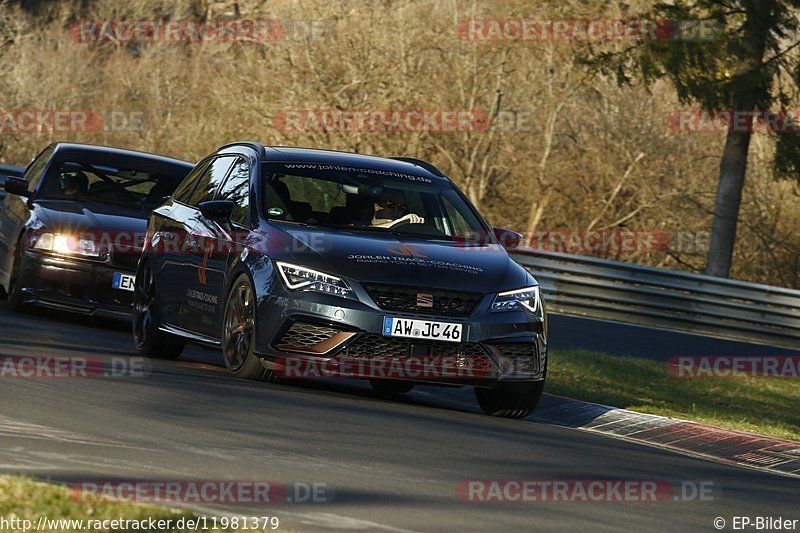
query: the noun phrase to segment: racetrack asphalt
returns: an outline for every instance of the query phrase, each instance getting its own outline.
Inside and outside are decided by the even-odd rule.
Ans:
[[[470,390],[422,387],[407,395],[381,399],[365,384],[353,381],[312,381],[283,384],[252,383],[230,377],[222,366],[221,356],[210,350],[191,348],[177,361],[154,361],[145,376],[79,378],[73,379],[4,377],[0,389],[0,472],[62,482],[96,479],[129,480],[269,480],[287,483],[325,483],[331,501],[314,503],[242,504],[224,506],[225,511],[251,516],[278,515],[282,528],[298,531],[618,531],[712,531],[715,518],[723,518],[730,531],[734,516],[800,518],[800,483],[799,479],[715,462],[549,423],[491,418],[480,413]],[[641,480],[714,484],[712,499],[685,501],[671,498],[662,502],[485,503],[460,501],[455,491],[462,480]],[[0,356],[79,356],[119,362],[134,356],[128,325],[40,310],[16,315],[2,305],[0,311]]]

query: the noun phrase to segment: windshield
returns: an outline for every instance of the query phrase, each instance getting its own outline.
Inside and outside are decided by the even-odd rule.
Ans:
[[[282,163],[265,164],[264,181],[264,211],[268,218],[323,227],[375,232],[399,233],[439,239],[455,239],[485,231],[482,223],[448,181],[376,169],[331,170],[329,165]]]
[[[105,204],[136,207],[148,210],[154,209],[173,193],[179,183],[191,169],[190,165],[173,164],[167,161],[152,159],[145,156],[106,154],[86,152],[77,152],[58,155],[49,169],[43,185],[43,198],[54,199],[97,202]]]

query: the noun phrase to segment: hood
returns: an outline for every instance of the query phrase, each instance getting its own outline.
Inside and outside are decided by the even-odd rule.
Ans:
[[[486,293],[515,289],[534,283],[527,271],[511,259],[505,249],[498,244],[479,246],[465,246],[459,243],[429,240],[411,236],[307,227],[273,221],[265,234],[271,240],[279,238],[281,251],[274,258],[366,283],[384,283]]]
[[[145,232],[147,227],[148,210],[90,202],[77,202],[69,200],[40,200],[35,203],[33,208],[41,224],[48,229],[55,230],[78,232]]]

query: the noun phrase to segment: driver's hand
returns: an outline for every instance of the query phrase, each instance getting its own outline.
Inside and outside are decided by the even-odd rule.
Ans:
[[[413,224],[414,223],[424,223],[425,219],[416,214],[410,213],[396,220],[392,223],[390,227],[405,222]]]

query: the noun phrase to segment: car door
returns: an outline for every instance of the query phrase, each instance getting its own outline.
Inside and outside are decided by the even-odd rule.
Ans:
[[[211,338],[220,338],[220,327],[223,317],[227,294],[227,275],[229,262],[242,250],[236,243],[242,240],[249,228],[249,196],[251,167],[245,158],[237,158],[214,199],[234,201],[234,207],[230,221],[211,220],[201,215],[194,230],[197,239],[202,242],[203,254],[197,276],[199,294],[195,294],[201,301],[190,306],[186,316],[198,333]]]
[[[191,213],[187,218],[184,249],[181,255],[182,262],[177,263],[175,285],[181,305],[177,324],[183,329],[203,335],[213,328],[217,303],[215,291],[208,286],[206,275],[206,267],[209,254],[213,253],[213,245],[208,239],[207,221],[202,217],[198,207],[200,203],[214,199],[219,188],[227,176],[236,157],[235,155],[224,155],[213,158],[187,202]]]
[[[0,279],[5,287],[11,271],[15,249],[21,232],[30,215],[29,199],[12,194],[6,194],[3,202],[4,206],[0,210]],[[30,163],[21,177],[28,181],[28,189],[32,194],[36,189],[37,185],[43,175],[55,149],[53,146],[49,146],[35,158]]]
[[[172,200],[154,210],[151,216],[148,239],[155,243],[152,247],[152,260],[156,274],[162,322],[178,327],[181,305],[183,296],[179,287],[181,264],[187,261],[185,257],[185,238],[195,223],[196,210],[190,207],[189,203],[192,194],[206,176],[206,171],[211,162],[210,158],[198,163],[178,187],[173,195]]]

